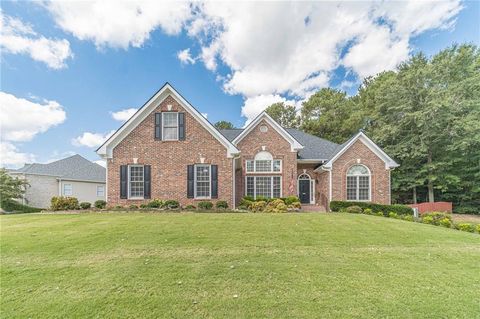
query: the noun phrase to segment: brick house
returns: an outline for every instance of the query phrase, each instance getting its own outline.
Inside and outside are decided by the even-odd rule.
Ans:
[[[264,112],[243,129],[218,130],[170,85],[167,83],[153,96],[96,151],[107,161],[107,201],[110,206],[147,203],[153,198],[178,200],[183,206],[190,204],[194,205],[202,200],[225,200],[233,209],[244,195],[274,197],[299,196],[303,204],[317,205],[328,209],[330,200],[356,200],[390,204],[390,171],[399,165],[361,131],[345,143],[340,145],[305,133],[299,130],[284,128]]]

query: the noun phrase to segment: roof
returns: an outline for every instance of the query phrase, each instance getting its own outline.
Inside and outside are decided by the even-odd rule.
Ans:
[[[194,107],[176,90],[167,81],[143,106],[139,108],[135,114],[131,117],[95,151],[104,158],[111,158],[113,155],[113,149],[138,125],[166,98],[171,95],[174,97],[177,102],[181,104],[184,109],[189,113],[227,149],[227,157],[232,157],[240,152],[239,151],[232,142],[227,139]]]
[[[327,160],[333,157],[340,145],[307,133],[297,129],[288,128],[284,128],[289,134],[295,138],[298,142],[304,146],[304,148],[298,151],[298,158],[304,160]],[[245,129],[223,129],[219,131],[225,136],[225,137],[231,141],[237,138]]]
[[[31,164],[25,164],[23,167],[16,170],[11,170],[10,173],[19,173],[35,175],[46,175],[53,176],[68,180],[88,181],[106,183],[106,169],[98,164],[92,162],[77,154],[69,157],[46,164],[35,163]]]

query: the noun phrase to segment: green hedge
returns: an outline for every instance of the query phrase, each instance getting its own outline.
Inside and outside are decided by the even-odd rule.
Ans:
[[[24,205],[13,200],[5,200],[7,201],[2,201],[0,205],[2,209],[6,211],[6,212],[25,213],[33,213],[42,211],[42,209],[40,208],[31,207],[26,205]]]
[[[399,215],[413,215],[413,209],[409,206],[394,204],[396,205],[386,205],[378,204],[367,202],[343,201],[330,201],[330,209],[335,212],[347,209],[349,207],[353,206],[357,206],[363,209],[371,209],[375,213],[381,212],[384,216],[388,216],[391,211]]]

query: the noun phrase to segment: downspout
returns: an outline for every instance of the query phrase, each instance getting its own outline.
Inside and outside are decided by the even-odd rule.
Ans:
[[[232,209],[235,209],[236,207],[236,166],[235,161],[237,157],[234,156],[232,159]]]

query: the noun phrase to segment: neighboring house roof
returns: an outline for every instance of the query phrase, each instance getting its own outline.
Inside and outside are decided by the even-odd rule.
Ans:
[[[285,132],[286,131],[300,143],[304,147],[298,151],[298,160],[310,160],[325,161],[329,159],[333,156],[339,145],[335,143],[329,141],[307,133],[297,129],[288,128],[284,128]],[[231,141],[235,140],[245,129],[223,129],[219,131],[227,138]]]
[[[390,157],[375,143],[361,130],[346,142],[341,145],[336,149],[333,155],[326,164],[322,166],[322,169],[331,169],[334,161],[337,159],[352,145],[358,140],[362,141],[367,147],[381,159],[385,162],[385,168],[387,169],[394,168],[400,166]]]
[[[31,164],[25,164],[22,168],[15,170],[11,170],[10,173],[17,174],[17,173],[35,175],[43,175],[54,176],[62,179],[69,180],[88,181],[104,183],[106,182],[106,169],[99,165],[88,160],[77,154],[63,159],[46,164],[35,163]]]
[[[166,98],[171,95],[181,104],[186,111],[190,114],[217,139],[220,143],[226,147],[227,151],[227,156],[231,157],[239,153],[239,150],[226,138],[197,110],[178,92],[167,82],[128,120],[95,151],[102,157],[111,158],[114,147],[116,146],[138,125]]]
[[[253,121],[248,124],[240,134],[238,134],[232,142],[234,145],[238,145],[239,142],[246,136],[247,136],[250,131],[259,124],[262,120],[266,122],[273,128],[286,140],[290,143],[292,151],[304,149],[302,148],[305,147],[288,132],[277,122],[270,117],[265,111],[261,112]]]

